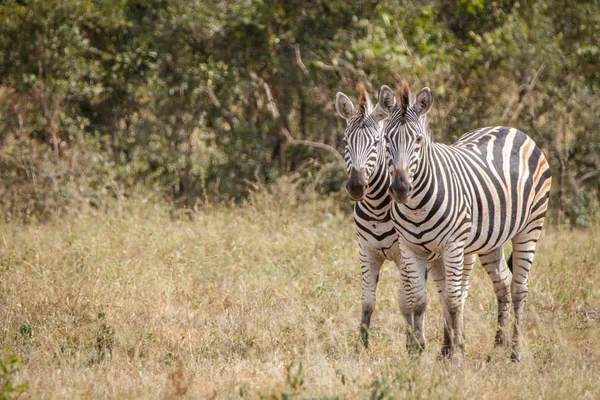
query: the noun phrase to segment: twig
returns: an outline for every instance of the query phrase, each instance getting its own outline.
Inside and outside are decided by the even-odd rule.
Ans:
[[[269,86],[266,81],[263,80],[263,86],[267,96],[271,110],[272,113],[274,118],[279,118],[280,114],[273,98],[272,93]]]
[[[600,174],[600,169],[596,169],[588,172],[580,176],[577,180],[578,183],[581,184],[586,180],[587,180],[599,174]]]
[[[302,61],[301,56],[300,49],[298,44],[295,44],[294,47],[296,58],[296,62],[302,71],[307,75],[309,74],[309,72],[306,67]]]
[[[397,22],[396,21],[395,26],[397,35],[405,50],[407,54],[413,63],[414,64],[418,66],[421,66],[420,62],[414,57],[412,52],[409,47]]]
[[[286,127],[282,123],[281,132],[290,143],[303,145],[323,149],[328,151],[335,156],[342,166],[345,166],[345,161],[341,154],[332,146],[324,143],[304,140],[295,139]],[[270,108],[274,118],[280,118],[280,113],[273,97],[270,87],[266,81],[253,72],[250,72],[251,77],[262,84],[270,104]]]
[[[534,87],[538,80],[541,73],[545,67],[545,63],[541,63],[543,64],[539,67],[531,81],[528,85],[524,85],[520,87],[519,92],[519,104],[509,121],[512,123],[517,119],[525,104],[523,101],[524,97],[533,90]],[[503,115],[503,119],[506,118],[509,110],[512,105],[511,102],[506,109]]]
[[[37,58],[38,70],[38,84],[39,90],[38,90],[40,98],[44,116],[47,122],[46,130],[50,135],[51,142],[55,156],[58,157],[60,156],[60,151],[58,139],[58,134],[54,126],[54,117],[57,110],[51,110],[48,104],[48,100],[44,80],[43,78],[44,74],[43,69],[43,65],[40,57]],[[53,108],[57,108],[56,106]]]
[[[312,147],[323,149],[328,151],[335,156],[337,160],[341,163],[342,166],[345,166],[345,160],[341,155],[334,147],[324,143],[305,140],[294,139],[288,130],[282,126],[281,131],[290,143],[295,144],[299,144]]]
[[[206,89],[209,97],[216,108],[220,110],[222,113],[232,132],[235,132],[235,127],[230,113],[226,110],[225,110],[220,102],[211,86],[207,85]]]

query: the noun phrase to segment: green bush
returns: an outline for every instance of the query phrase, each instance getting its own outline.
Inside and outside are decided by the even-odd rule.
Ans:
[[[0,357],[0,400],[4,400],[16,398],[26,391],[28,387],[28,383],[15,384],[15,380],[16,376],[20,371],[22,365],[17,354],[13,353],[5,346],[1,359]]]

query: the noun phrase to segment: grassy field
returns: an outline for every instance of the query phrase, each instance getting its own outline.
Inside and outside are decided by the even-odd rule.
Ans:
[[[496,304],[490,281],[479,266],[474,271],[465,319],[467,354],[462,369],[435,360],[443,337],[440,304],[430,281],[430,305],[426,318],[427,349],[419,359],[410,359],[405,352],[404,324],[397,305],[398,271],[386,263],[380,282],[377,309],[373,317],[371,348],[366,352],[359,343],[360,279],[355,234],[350,214],[339,211],[335,203],[283,191],[275,195],[261,194],[244,206],[206,208],[190,213],[176,212],[150,202],[130,201],[110,207],[106,212],[87,212],[42,224],[0,223],[0,337],[6,364],[10,354],[17,354],[22,362],[13,372],[0,372],[1,384],[28,382],[25,398],[323,398],[580,398],[600,398],[600,226],[581,231],[547,227],[532,270],[527,317],[527,340],[524,362],[511,364],[507,352],[493,349]]]

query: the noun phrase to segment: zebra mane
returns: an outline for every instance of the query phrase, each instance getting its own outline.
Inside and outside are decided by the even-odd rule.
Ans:
[[[402,110],[402,115],[405,115],[408,108],[411,104],[411,94],[408,82],[406,80],[402,80],[402,85],[400,95],[400,106]]]
[[[363,120],[365,118],[368,113],[370,113],[371,109],[371,105],[367,90],[365,86],[362,82],[357,85],[357,89],[359,93],[359,112],[362,116]]]
[[[405,119],[409,118],[412,119],[416,118],[422,121],[427,131],[431,137],[431,133],[427,122],[427,116],[423,115],[419,116],[415,112],[414,116],[408,116],[407,112],[410,107],[414,106],[416,101],[416,97],[412,95],[408,82],[403,79],[400,94],[400,99],[399,106],[401,111],[400,113],[401,117]]]

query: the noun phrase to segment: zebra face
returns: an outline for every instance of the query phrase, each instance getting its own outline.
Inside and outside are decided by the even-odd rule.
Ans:
[[[403,204],[407,202],[410,197],[413,186],[413,181],[420,162],[422,158],[422,150],[429,141],[427,122],[425,116],[432,104],[433,99],[429,88],[424,88],[419,91],[414,102],[411,102],[410,90],[407,83],[403,80],[400,105],[388,100],[394,96],[392,91],[386,86],[382,87],[379,96],[379,103],[390,116],[390,120],[384,130],[384,136],[386,143],[386,156],[388,167],[392,177],[392,181],[390,185],[390,194],[396,202]]]
[[[351,199],[358,202],[363,199],[366,193],[369,181],[376,169],[380,147],[381,131],[378,118],[381,114],[377,112],[377,108],[372,110],[366,90],[359,88],[360,93],[359,110],[355,109],[351,101],[341,92],[336,95],[336,108],[338,112],[348,122],[344,137],[344,156],[348,178],[346,189]]]
[[[388,167],[391,172],[392,180],[390,187],[390,193],[396,202],[403,204],[407,201],[413,188],[412,184],[414,176],[421,158],[421,150],[423,146],[423,140],[425,136],[422,131],[419,123],[406,123],[402,120],[398,125],[397,129],[386,130],[386,156],[388,163]]]
[[[363,198],[369,181],[375,169],[377,162],[380,137],[379,124],[370,116],[357,119],[349,122],[344,139],[344,156],[348,177],[348,181],[346,185],[346,189],[352,200],[358,201]]]

